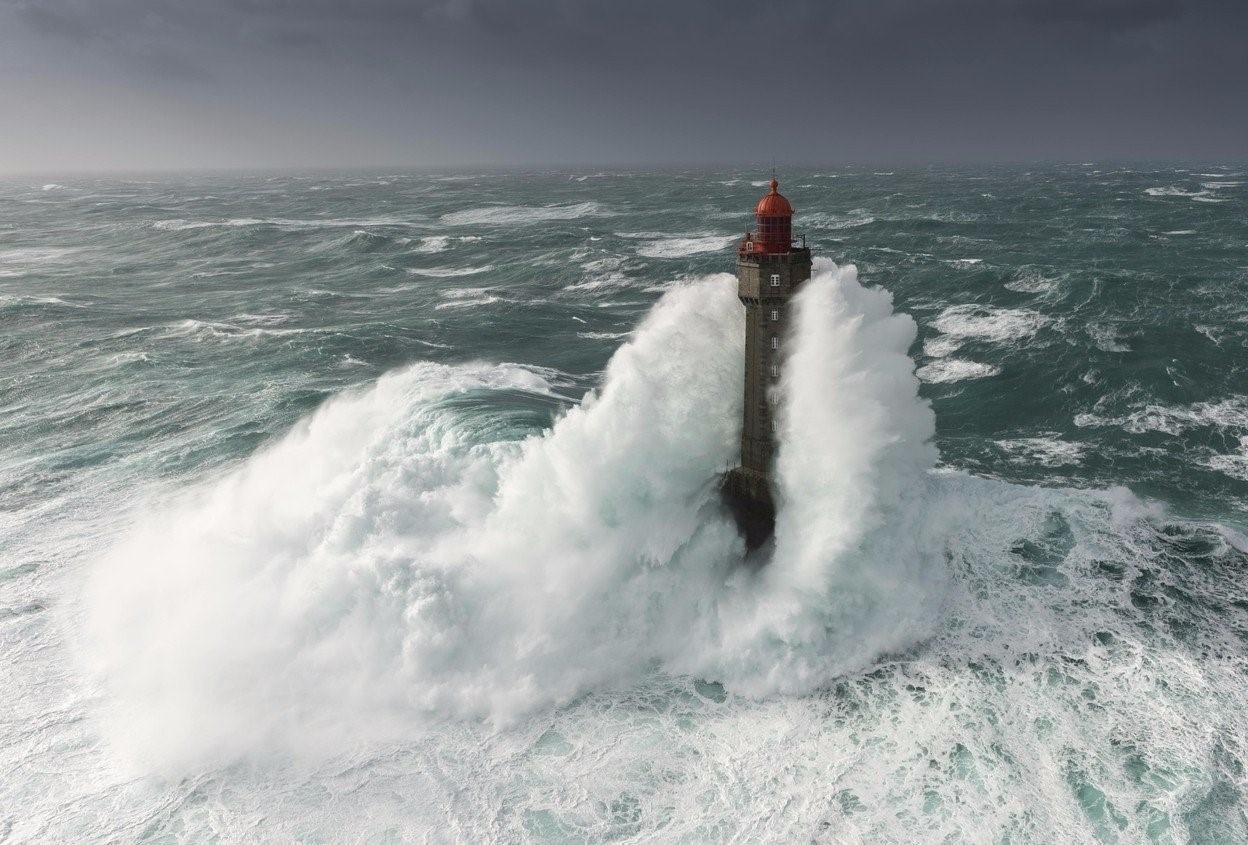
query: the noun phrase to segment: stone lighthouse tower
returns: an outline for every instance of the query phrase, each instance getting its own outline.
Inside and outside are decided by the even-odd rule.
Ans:
[[[737,248],[738,294],[746,310],[744,409],[740,464],[725,476],[723,494],[751,550],[760,546],[774,533],[775,507],[769,476],[775,450],[773,393],[782,367],[782,343],[790,316],[789,301],[800,285],[811,277],[811,250],[793,243],[792,225],[793,207],[778,191],[778,183],[773,177],[769,191],[755,207],[756,231],[747,233]]]

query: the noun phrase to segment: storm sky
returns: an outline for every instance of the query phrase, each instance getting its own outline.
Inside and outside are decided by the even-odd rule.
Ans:
[[[1221,161],[1248,159],[1248,0],[484,0],[0,0],[0,171],[371,166],[563,165],[653,163],[809,163],[1158,159]]]

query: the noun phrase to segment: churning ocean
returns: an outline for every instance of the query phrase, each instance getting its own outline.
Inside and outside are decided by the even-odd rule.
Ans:
[[[1240,168],[1088,165],[876,171],[848,168],[781,172],[781,186],[819,263],[797,303],[779,395],[778,531],[767,562],[747,561],[715,487],[738,453],[743,337],[732,248],[770,174],[738,171],[323,174],[7,180],[0,188],[0,842],[1248,842],[1248,175]]]

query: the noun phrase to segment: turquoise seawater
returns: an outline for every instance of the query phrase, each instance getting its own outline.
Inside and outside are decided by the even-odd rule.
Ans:
[[[827,438],[794,427],[792,455],[819,454],[818,473],[790,481],[808,532],[826,544],[779,554],[773,576],[744,563],[714,508],[714,471],[732,449],[737,358],[732,251],[770,174],[710,170],[161,176],[0,182],[0,841],[425,841],[1248,842],[1248,172],[1244,168],[1083,165],[913,170],[810,169],[779,174],[808,246],[853,274],[824,267],[826,333],[813,296],[792,361],[809,363],[790,391],[828,394]],[[916,443],[930,420],[934,412],[934,467]]]

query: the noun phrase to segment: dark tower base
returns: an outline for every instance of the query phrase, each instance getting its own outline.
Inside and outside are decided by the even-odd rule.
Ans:
[[[721,488],[723,499],[733,516],[739,531],[745,540],[748,550],[753,551],[765,544],[774,534],[776,510],[767,476],[743,467],[737,467],[725,474]]]

